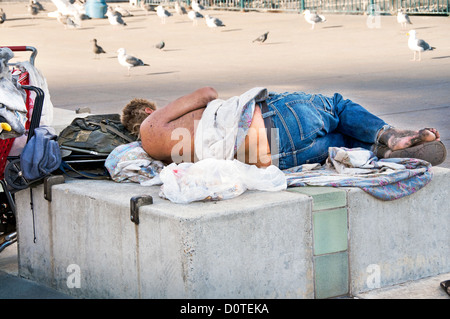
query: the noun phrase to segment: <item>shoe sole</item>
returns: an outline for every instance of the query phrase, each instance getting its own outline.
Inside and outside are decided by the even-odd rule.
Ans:
[[[447,154],[446,149],[444,145],[441,141],[433,141],[414,146],[404,149],[391,152],[387,158],[414,158],[423,160],[429,162],[433,166],[439,165],[445,161]]]

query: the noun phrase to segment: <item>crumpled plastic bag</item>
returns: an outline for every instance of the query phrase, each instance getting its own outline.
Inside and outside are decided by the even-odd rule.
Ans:
[[[173,163],[165,167],[160,173],[160,178],[163,183],[160,190],[160,197],[168,199],[173,202],[182,204],[186,204],[194,201],[209,200],[220,200],[233,198],[239,196],[247,190],[274,191],[286,190],[287,186],[285,175],[279,168],[273,165],[266,168],[259,168],[253,165],[249,165],[236,160],[222,160],[209,158],[193,163],[185,163],[177,164]]]

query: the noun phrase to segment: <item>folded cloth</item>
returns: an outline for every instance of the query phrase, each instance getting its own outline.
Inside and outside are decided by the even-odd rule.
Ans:
[[[58,169],[61,163],[61,154],[59,146],[56,140],[57,136],[53,134],[45,127],[39,127],[34,130],[34,134],[24,147],[20,159],[20,165],[24,177],[29,180],[35,180],[45,176]]]

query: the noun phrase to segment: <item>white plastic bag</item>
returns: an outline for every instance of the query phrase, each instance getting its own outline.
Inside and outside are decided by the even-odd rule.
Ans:
[[[240,195],[247,190],[278,191],[286,189],[287,185],[284,173],[275,166],[272,165],[266,168],[260,168],[240,162],[236,160],[221,160],[209,158],[193,163],[170,164],[163,169],[160,173],[160,177],[163,184],[161,187],[160,196],[168,199],[173,202],[186,204],[194,201],[205,200],[220,200],[233,198]]]

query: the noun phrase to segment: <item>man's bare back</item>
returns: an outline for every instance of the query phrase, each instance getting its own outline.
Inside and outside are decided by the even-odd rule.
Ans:
[[[142,146],[147,153],[153,158],[168,163],[186,161],[195,162],[195,152],[194,145],[196,125],[200,120],[208,102],[217,98],[217,92],[212,88],[207,87],[195,91],[170,103],[166,106],[151,113],[141,125],[141,134]],[[267,137],[264,130],[264,124],[259,107],[256,107],[251,125],[247,134],[245,141],[236,154],[241,154],[243,162],[261,167],[269,166],[271,164],[270,157],[270,150],[268,144]],[[256,152],[257,156],[250,156],[251,151]]]

